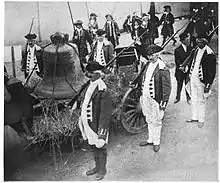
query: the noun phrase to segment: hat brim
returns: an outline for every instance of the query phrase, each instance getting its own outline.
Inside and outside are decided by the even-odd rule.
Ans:
[[[36,39],[38,37],[34,34],[28,34],[24,37],[27,39]]]

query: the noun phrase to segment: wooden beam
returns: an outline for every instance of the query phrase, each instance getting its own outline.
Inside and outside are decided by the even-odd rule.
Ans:
[[[12,66],[13,76],[16,77],[16,72],[15,65],[15,61],[14,50],[14,46],[11,46],[11,52]]]

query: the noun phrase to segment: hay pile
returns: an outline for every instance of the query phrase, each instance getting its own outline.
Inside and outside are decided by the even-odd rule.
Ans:
[[[58,111],[58,101],[48,100],[43,100],[42,103],[43,114],[35,120],[33,127],[33,131],[35,135],[35,141],[38,142],[48,139],[56,139],[56,141],[60,141],[60,143],[62,143],[61,139],[64,139],[73,136],[75,131],[77,130],[77,124],[79,115],[76,111],[70,112],[70,110],[66,108],[61,111]]]

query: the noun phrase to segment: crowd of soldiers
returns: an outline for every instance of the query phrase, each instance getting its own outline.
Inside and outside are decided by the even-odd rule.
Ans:
[[[119,42],[120,31],[117,23],[110,14],[106,14],[106,22],[103,29],[99,29],[97,21],[97,15],[91,12],[88,26],[89,30],[84,29],[82,20],[75,21],[75,29],[73,33],[72,41],[78,48],[78,52],[82,70],[90,80],[82,86],[79,94],[71,100],[70,110],[80,109],[79,127],[82,134],[83,140],[93,148],[94,152],[95,167],[86,173],[87,176],[96,174],[96,180],[100,180],[104,178],[106,171],[107,152],[106,145],[108,143],[109,129],[108,125],[110,121],[112,108],[110,96],[103,78],[104,74],[108,74],[112,71],[105,68],[115,55],[115,49]],[[159,152],[162,125],[162,121],[164,117],[164,112],[168,103],[171,91],[171,84],[170,73],[166,66],[159,55],[168,37],[173,41],[173,46],[177,42],[173,36],[174,32],[173,24],[175,19],[171,11],[171,6],[164,6],[165,11],[160,19],[156,16],[154,11],[151,11],[147,14],[144,12],[140,18],[135,11],[132,17],[129,15],[123,25],[123,27],[131,36],[134,41],[139,57],[143,57],[144,63],[138,75],[131,84],[131,87],[137,87],[141,88],[142,92],[140,99],[140,104],[144,115],[148,124],[148,137],[147,141],[141,142],[139,146],[145,146],[152,145],[155,152]],[[215,28],[210,25],[217,25],[212,15],[208,14],[204,10],[204,6],[192,11],[192,17],[188,26],[183,33],[179,36],[181,44],[174,52],[176,67],[175,76],[177,80],[177,94],[175,103],[179,102],[183,83],[185,80],[187,96],[187,102],[192,105],[192,118],[186,122],[198,122],[198,127],[203,128],[205,120],[205,95],[209,94],[215,76],[216,68],[216,58],[214,53],[208,45],[210,38],[210,33]],[[30,71],[35,69],[40,76],[40,65],[36,67],[37,54],[40,49],[35,43],[36,35],[29,34],[25,37],[28,41],[27,46],[24,52],[23,57],[22,68],[25,72],[25,77],[30,76]],[[155,45],[155,39],[159,37],[158,27],[162,25],[161,35],[163,36],[162,46]]]

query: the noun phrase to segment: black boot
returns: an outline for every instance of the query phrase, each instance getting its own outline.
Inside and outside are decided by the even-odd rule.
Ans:
[[[107,149],[105,148],[101,148],[103,149],[98,149],[99,151],[99,169],[100,167],[98,174],[96,176],[96,180],[102,180],[104,177],[106,173],[106,169],[107,155]]]
[[[96,147],[95,149],[94,147],[94,153],[95,167],[92,169],[86,172],[86,175],[89,176],[93,175],[99,172],[99,152]]]

